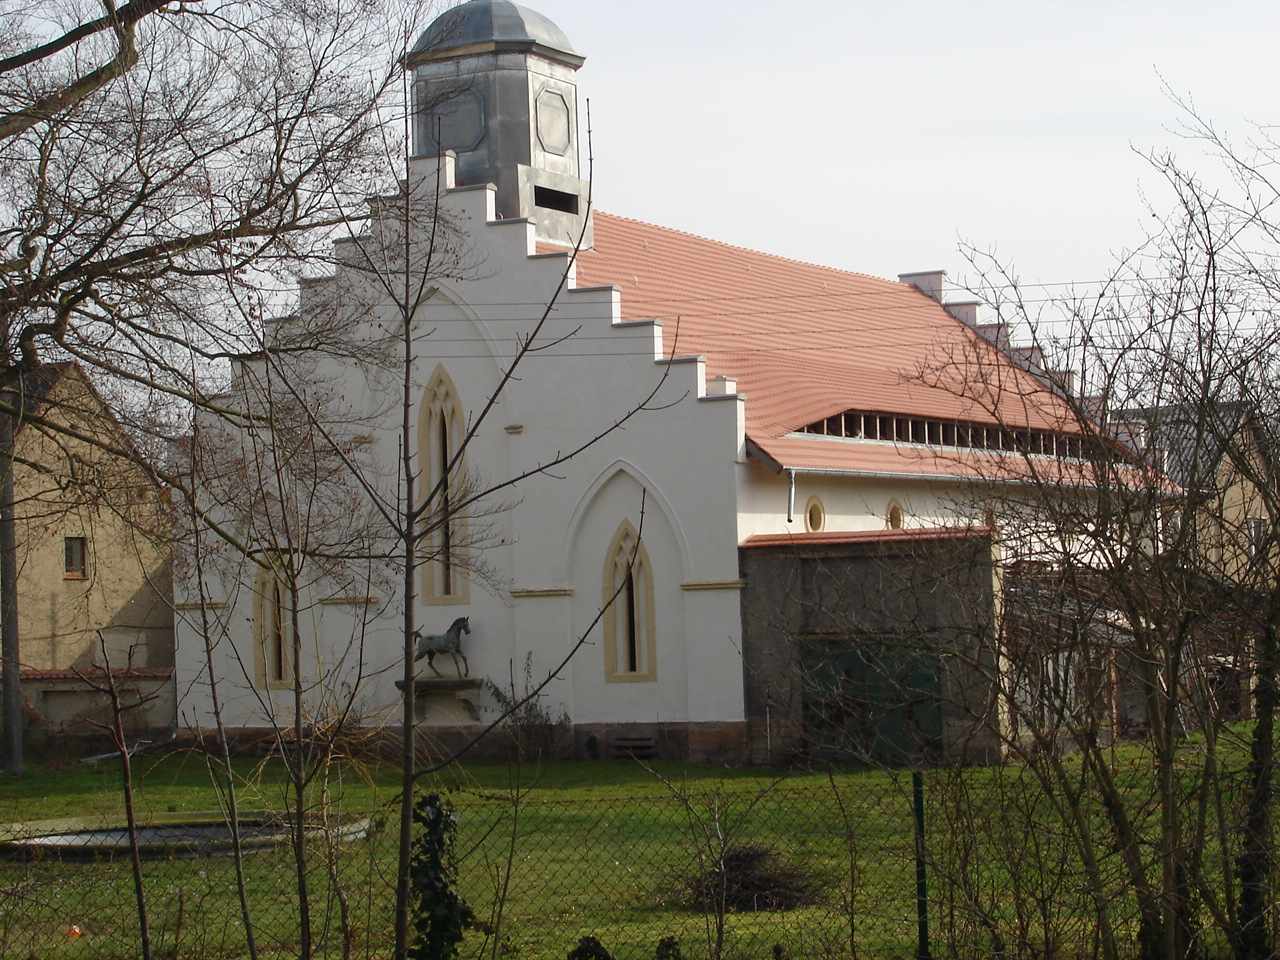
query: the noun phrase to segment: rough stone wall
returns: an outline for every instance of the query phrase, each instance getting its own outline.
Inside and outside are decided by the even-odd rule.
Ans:
[[[743,646],[749,755],[753,763],[784,763],[822,754],[874,762],[989,762],[1000,755],[993,685],[994,653],[991,641],[996,614],[990,538],[966,537],[835,544],[806,544],[741,548]],[[829,692],[848,681],[864,686],[866,711],[883,715],[840,716],[841,724],[832,725]],[[826,664],[842,656],[846,665],[839,681],[826,672]],[[892,721],[899,724],[899,742],[886,741],[883,731]],[[855,720],[871,731],[864,740],[854,733]],[[866,657],[849,667],[849,657]]]
[[[59,675],[24,678],[23,689],[28,706],[28,719],[38,746],[42,739],[65,743],[65,737],[100,739],[107,737],[113,718],[108,694],[92,688],[77,676]],[[150,669],[137,671],[121,671],[116,680],[118,697],[127,708],[122,718],[127,737],[162,737],[173,730],[176,723],[175,688],[171,669]],[[101,671],[89,671],[84,674],[99,686],[105,682]]]

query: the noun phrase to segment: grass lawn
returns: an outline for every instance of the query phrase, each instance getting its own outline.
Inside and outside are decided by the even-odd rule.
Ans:
[[[777,943],[792,957],[910,957],[916,940],[914,836],[909,775],[875,772],[793,775],[670,764],[592,762],[552,764],[519,772],[528,793],[517,809],[509,799],[514,770],[504,765],[473,764],[423,786],[448,792],[457,810],[460,890],[482,920],[496,924],[495,904],[502,901],[502,947],[493,955],[481,932],[470,933],[462,955],[561,960],[581,935],[597,935],[618,960],[648,960],[661,937],[677,936],[687,958],[706,957],[707,918],[681,899],[701,842],[717,825],[734,839],[765,845],[813,881],[817,902],[794,910],[731,913],[727,921],[725,957],[770,958]],[[935,935],[971,943],[976,956],[987,952],[991,923],[1012,937],[1076,942],[1069,955],[1088,953],[1096,906],[1085,900],[1076,855],[1048,801],[1016,767],[966,771],[966,794],[953,791],[942,772],[926,774],[931,913]],[[327,786],[331,810],[374,822],[370,837],[331,849],[319,838],[308,844],[311,924],[319,956],[343,957],[343,928],[352,936],[352,957],[384,957],[390,954],[398,778],[393,765],[335,767]],[[0,863],[0,957],[129,958],[137,956],[137,922],[129,865],[120,860],[94,863]],[[152,934],[165,956],[200,958],[247,955],[231,858],[152,860],[145,865]],[[75,817],[122,820],[118,770],[111,763],[34,768],[22,781],[0,779],[0,823]],[[259,955],[266,960],[298,955],[299,909],[295,861],[287,847],[245,856],[245,880]],[[136,759],[137,806],[144,821],[217,810],[220,801],[201,756],[181,753]],[[281,764],[243,759],[235,763],[241,810],[280,810],[287,800],[287,784]],[[1139,818],[1154,815],[1140,799],[1150,771],[1141,752],[1121,752],[1116,759],[1132,771]],[[1007,891],[1042,905],[1036,917],[1016,912]],[[694,799],[686,807],[654,773],[666,777]],[[1113,856],[1101,865],[1123,885]],[[317,784],[309,796],[315,810],[321,795]]]
[[[90,765],[75,761],[69,763],[35,765],[19,780],[0,775],[0,823],[100,814],[110,816],[122,815],[119,766],[106,761]],[[634,762],[558,762],[523,769],[520,774],[537,799],[588,799],[624,796],[666,795],[668,791],[647,769]],[[218,799],[204,757],[191,751],[158,756],[138,755],[133,761],[137,786],[135,802],[144,814],[216,810]],[[346,764],[336,773],[346,804],[366,810],[394,803],[399,791],[399,772],[393,763],[373,766]],[[282,763],[242,758],[234,760],[241,800],[248,807],[279,808],[289,787]],[[730,783],[748,790],[769,784],[780,775],[776,772],[657,762],[651,766],[657,772],[676,781],[707,784]],[[472,764],[429,779],[437,789],[491,791],[508,789],[513,768],[497,764]],[[789,777],[789,782],[802,783],[806,777]],[[825,776],[807,778],[825,783]]]
[[[596,934],[618,958],[650,957],[662,936],[678,935],[688,956],[705,955],[703,916],[676,903],[680,878],[689,875],[695,848],[689,813],[653,773],[634,762],[557,763],[519,772],[530,791],[514,817],[508,794],[514,771],[505,765],[474,764],[435,782],[457,805],[461,890],[483,920],[493,923],[497,889],[506,884],[501,956],[562,959],[581,935]],[[816,955],[819,938],[848,944],[848,917],[839,904],[850,875],[845,826],[826,775],[790,776],[780,785],[772,772],[657,763],[653,769],[696,797],[704,819],[718,795],[722,825],[779,851],[816,878],[820,900],[812,907],[783,912],[737,914],[729,920],[729,955],[769,957],[774,942],[793,946],[792,956]],[[0,863],[0,956],[125,958],[137,956],[137,923],[128,863]],[[330,800],[344,814],[374,817],[373,836],[341,847],[330,876],[323,842],[310,844],[313,928],[324,956],[342,956],[340,921],[344,909],[360,956],[388,954],[395,852],[391,822],[398,784],[395,768],[346,765],[331,777]],[[910,944],[914,929],[909,787],[878,772],[839,777],[842,802],[856,814],[866,904],[859,919],[864,946]],[[154,941],[184,957],[244,956],[244,940],[230,857],[149,861],[145,866]],[[111,764],[35,768],[22,781],[0,780],[0,823],[78,817],[121,821],[119,772]],[[256,941],[264,958],[296,954],[298,920],[295,867],[288,849],[247,855],[245,869]],[[136,759],[138,811],[145,821],[217,810],[218,797],[201,756],[189,753]],[[238,760],[236,768],[242,810],[281,809],[288,785],[281,764]],[[470,937],[464,956],[478,955],[484,935]]]

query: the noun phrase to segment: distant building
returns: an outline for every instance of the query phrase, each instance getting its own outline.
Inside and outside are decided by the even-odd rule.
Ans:
[[[1210,690],[1223,716],[1250,717],[1255,667],[1250,631],[1262,630],[1266,597],[1274,583],[1277,549],[1276,520],[1269,514],[1276,488],[1280,474],[1269,426],[1245,404],[1237,402],[1207,403],[1197,405],[1175,404],[1119,411],[1115,416],[1133,447],[1146,455],[1166,475],[1173,486],[1163,511],[1159,536],[1162,549],[1201,589],[1233,594],[1229,607],[1240,608],[1234,617],[1224,614],[1195,647],[1201,658],[1190,666],[1201,673],[1196,689]]]
[[[126,718],[133,731],[169,729],[174,725],[172,591],[168,546],[159,529],[164,514],[162,493],[130,456],[131,442],[106,403],[76,364],[62,361],[23,374],[19,386],[23,414],[16,433],[14,471],[21,675],[27,716],[32,732],[98,734],[110,717],[108,701],[84,681],[103,682],[102,668],[111,667],[126,703],[147,696],[149,703]]]

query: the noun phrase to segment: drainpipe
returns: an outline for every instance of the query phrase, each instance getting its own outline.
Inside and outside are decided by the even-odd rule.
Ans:
[[[788,471],[788,499],[787,520],[788,524],[793,523],[796,493],[796,471],[792,469]]]

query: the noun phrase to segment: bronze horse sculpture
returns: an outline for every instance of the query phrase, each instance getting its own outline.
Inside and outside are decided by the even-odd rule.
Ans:
[[[435,654],[448,653],[453,659],[455,671],[458,667],[458,658],[461,658],[464,669],[463,676],[469,676],[469,665],[466,657],[461,648],[461,636],[471,634],[468,616],[456,618],[444,634],[424,635],[421,630],[414,632],[417,639],[414,661],[416,662],[426,657],[430,668],[437,676],[443,676],[434,665]]]

